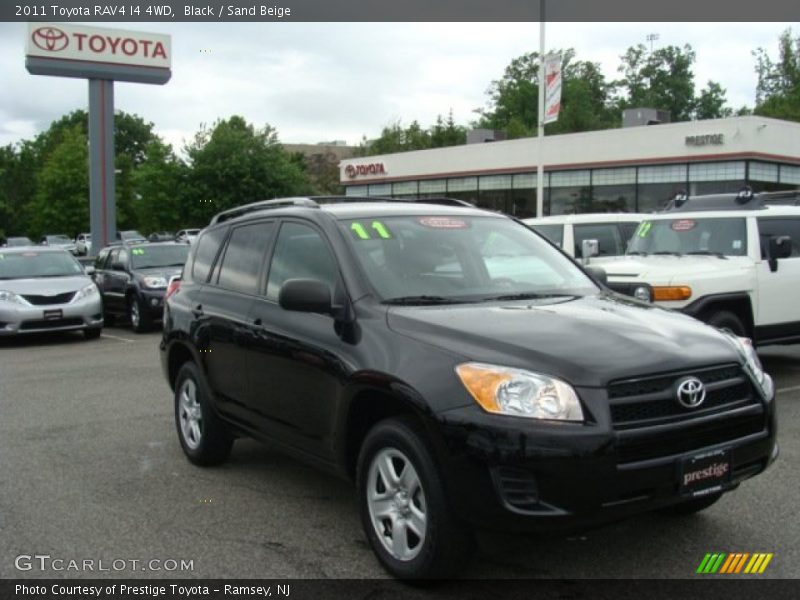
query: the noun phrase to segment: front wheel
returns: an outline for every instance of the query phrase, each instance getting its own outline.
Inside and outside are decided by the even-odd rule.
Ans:
[[[362,446],[358,460],[357,481],[361,519],[368,541],[384,568],[395,577],[406,579],[423,579],[449,577],[466,564],[472,549],[471,532],[455,518],[447,503],[440,476],[422,432],[415,422],[408,419],[390,419],[379,423],[369,432]]]
[[[181,446],[186,456],[192,463],[203,466],[217,465],[223,463],[229,456],[234,439],[213,411],[210,402],[210,395],[197,367],[193,362],[187,362],[181,368],[176,379],[174,403],[176,427]]]
[[[747,337],[748,333],[740,318],[735,313],[728,311],[717,311],[707,315],[704,320],[710,325],[717,328],[731,333],[740,337]]]
[[[128,315],[134,332],[141,333],[148,331],[152,326],[152,320],[146,306],[138,296],[134,295],[128,299]]]

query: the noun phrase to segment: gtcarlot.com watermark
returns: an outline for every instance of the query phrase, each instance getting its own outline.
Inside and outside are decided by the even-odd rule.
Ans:
[[[194,559],[139,559],[117,558],[110,559],[104,558],[85,558],[79,559],[59,557],[55,557],[48,554],[21,554],[14,559],[14,566],[18,571],[65,572],[137,572],[145,571],[168,572],[189,572],[194,571]]]

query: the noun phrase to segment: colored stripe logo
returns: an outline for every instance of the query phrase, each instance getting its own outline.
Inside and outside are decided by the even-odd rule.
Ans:
[[[698,567],[696,572],[700,574],[760,574],[764,572],[775,554],[771,553],[707,553]]]

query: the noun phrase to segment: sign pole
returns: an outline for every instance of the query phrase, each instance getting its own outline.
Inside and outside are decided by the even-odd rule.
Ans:
[[[537,173],[536,216],[540,217],[544,216],[544,152],[543,146],[544,142],[544,109],[545,87],[544,59],[545,49],[545,0],[540,0],[540,44],[538,78],[538,121],[537,140],[538,156]]]
[[[91,254],[96,255],[97,251],[115,240],[116,234],[114,123],[113,80],[99,79],[89,79],[89,124],[90,218],[92,241]]]

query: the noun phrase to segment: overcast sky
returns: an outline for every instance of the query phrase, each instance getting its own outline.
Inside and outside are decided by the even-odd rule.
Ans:
[[[452,24],[400,23],[345,24],[337,23],[129,23],[110,26],[172,34],[173,78],[164,86],[116,83],[116,108],[139,115],[155,124],[155,130],[178,150],[203,123],[211,124],[218,118],[238,114],[259,125],[268,123],[277,129],[282,142],[299,144],[340,139],[355,145],[363,136],[376,137],[385,124],[401,118],[405,124],[415,119],[426,127],[451,108],[458,123],[466,123],[475,117],[474,110],[487,104],[486,89],[513,58],[538,48],[539,24],[456,23]],[[631,44],[646,43],[648,33],[660,34],[655,46],[691,44],[697,53],[695,73],[699,88],[711,78],[723,84],[730,106],[753,105],[756,79],[751,51],[761,45],[776,56],[778,35],[789,26],[800,34],[799,23],[619,23],[548,23],[547,48],[575,48],[578,59],[600,62],[608,79],[616,78],[619,57]],[[0,22],[0,145],[31,137],[67,112],[88,106],[86,81],[29,75],[24,68],[25,24]]]

